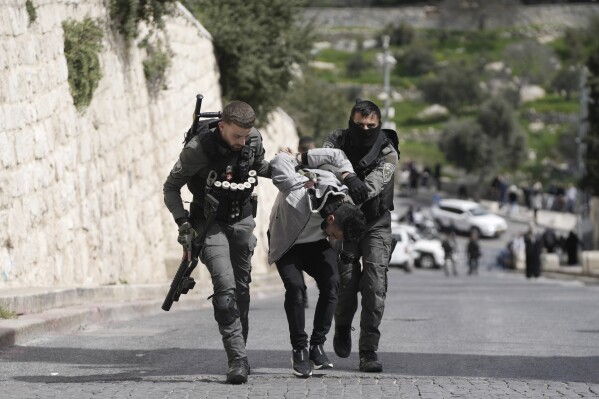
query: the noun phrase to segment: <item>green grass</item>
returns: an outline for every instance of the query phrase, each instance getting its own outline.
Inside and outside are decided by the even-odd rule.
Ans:
[[[400,162],[405,162],[409,159],[421,164],[427,164],[432,165],[436,162],[443,164],[447,162],[444,156],[439,149],[438,145],[434,143],[412,140],[400,140]]]
[[[462,63],[473,66],[501,60],[506,47],[525,38],[521,32],[506,30],[492,30],[484,32],[470,32],[418,30],[413,45],[425,46],[432,51],[437,62]],[[410,138],[402,141],[402,159],[412,158],[422,163],[432,164],[438,161],[446,164],[446,160],[436,144],[418,140],[418,134],[414,137],[413,131],[424,131],[430,128],[441,130],[448,120],[420,121],[415,116],[430,105],[421,101],[406,100],[392,105],[396,110],[394,119],[400,138],[408,133]],[[367,68],[357,77],[349,77],[346,72],[346,63],[356,54],[333,49],[325,49],[316,56],[316,60],[332,63],[336,66],[336,70],[314,70],[317,76],[327,82],[348,85],[375,85],[382,88],[383,80],[383,72],[373,64],[374,57],[383,49],[370,49],[362,52]],[[527,162],[521,167],[521,171],[529,171],[533,175],[538,175],[540,169],[534,166],[545,158],[563,162],[567,156],[560,148],[560,135],[571,127],[559,126],[553,131],[547,127],[540,132],[535,133],[528,131],[528,122],[520,117],[520,122],[527,132],[528,148],[536,152],[537,161]],[[522,104],[518,113],[533,109],[540,113],[550,113],[578,114],[579,110],[578,98],[575,96],[568,100],[556,94],[550,93],[543,99]],[[391,86],[397,89],[417,86],[424,76],[404,76],[401,62],[391,71]],[[460,110],[460,115],[453,115],[459,118],[475,118],[478,112],[478,106]],[[559,39],[549,44],[558,52],[567,50],[563,39]],[[407,48],[391,46],[390,53],[398,57]]]
[[[578,113],[580,109],[578,98],[574,96],[569,100],[555,94],[548,94],[545,98],[530,102],[525,103],[521,106],[520,110],[533,109],[538,112],[548,112],[571,113]]]
[[[8,310],[1,307],[0,308],[0,319],[15,319],[17,318],[17,314],[13,311]]]

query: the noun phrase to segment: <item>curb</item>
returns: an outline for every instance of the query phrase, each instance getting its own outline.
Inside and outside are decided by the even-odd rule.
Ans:
[[[161,307],[170,284],[153,284],[155,285],[108,286],[92,288],[75,288],[47,290],[45,293],[43,288],[16,290],[8,290],[0,294],[0,306],[10,305],[16,308],[7,308],[13,311],[17,309],[26,310],[16,319],[0,319],[0,349],[10,346],[19,345],[35,339],[42,338],[50,333],[67,333],[78,330],[87,325],[126,320],[165,313]],[[258,299],[280,294],[285,291],[277,273],[268,273],[254,276],[251,287],[252,299]],[[212,293],[210,286],[183,296],[175,303],[170,311],[185,311],[210,307],[212,303],[205,299]]]

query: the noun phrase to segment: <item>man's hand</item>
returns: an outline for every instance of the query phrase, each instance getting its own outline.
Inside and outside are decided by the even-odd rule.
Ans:
[[[194,230],[189,222],[185,222],[179,226],[178,242],[183,246],[186,251],[192,251],[192,244],[193,240],[198,236],[195,230]]]
[[[355,174],[348,174],[344,179],[344,184],[348,187],[350,196],[355,204],[359,204],[363,202],[367,199],[368,195],[368,189],[364,182]]]

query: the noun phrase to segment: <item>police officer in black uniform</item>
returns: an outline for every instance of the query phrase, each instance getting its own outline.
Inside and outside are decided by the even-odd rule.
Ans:
[[[348,129],[340,129],[333,132],[325,139],[324,147],[339,148],[345,152],[357,175],[354,182],[345,180],[353,199],[360,197],[353,192],[361,192],[360,182],[365,184],[369,192],[361,207],[366,219],[366,231],[358,243],[341,242],[336,244],[340,254],[339,268],[340,286],[335,315],[335,332],[333,345],[336,354],[344,359],[349,356],[351,351],[351,326],[357,307],[357,295],[360,291],[362,310],[360,320],[359,356],[359,367],[361,371],[372,372],[382,372],[382,365],[378,358],[377,353],[380,336],[379,326],[383,315],[387,288],[387,275],[391,246],[390,212],[393,208],[393,177],[399,156],[399,149],[397,135],[393,130],[381,129],[381,113],[379,107],[370,101],[358,100],[351,111]]]
[[[221,120],[211,120],[199,122],[196,131],[188,133],[187,142],[164,184],[164,201],[179,227],[179,242],[184,243],[202,233],[203,229],[208,227],[205,246],[200,255],[200,259],[206,266],[212,278],[213,290],[212,301],[214,313],[228,358],[227,382],[235,384],[245,383],[250,370],[245,349],[248,331],[249,292],[251,261],[257,238],[252,234],[255,227],[253,211],[255,205],[252,191],[257,182],[257,176],[270,177],[269,161],[264,160],[264,150],[261,135],[254,127],[255,114],[250,105],[240,101],[233,101],[224,107]],[[204,202],[207,193],[218,199],[219,203],[214,223],[207,227]],[[186,183],[193,196],[188,217],[183,205],[180,190]]]

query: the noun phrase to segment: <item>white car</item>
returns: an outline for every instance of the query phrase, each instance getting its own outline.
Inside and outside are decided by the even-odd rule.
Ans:
[[[407,272],[411,271],[413,266],[412,245],[410,238],[406,230],[402,230],[398,231],[392,230],[392,238],[396,241],[396,245],[393,251],[389,262],[389,266],[394,266],[403,268]]]
[[[392,224],[392,232],[395,233],[405,232],[408,236],[411,244],[413,262],[416,267],[429,268],[438,268],[443,266],[445,254],[441,244],[441,241],[437,239],[427,239],[420,235],[416,227],[408,224]]]
[[[479,204],[473,201],[457,199],[444,199],[439,202],[438,206],[432,207],[431,212],[436,223],[442,228],[448,228],[452,226],[457,231],[468,233],[476,231],[481,237],[498,237],[507,230],[507,224],[505,219],[489,211]]]

